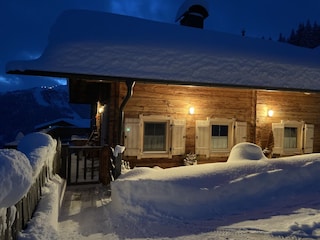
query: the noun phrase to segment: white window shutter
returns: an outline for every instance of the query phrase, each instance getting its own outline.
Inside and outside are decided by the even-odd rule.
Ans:
[[[124,138],[125,150],[124,155],[127,156],[138,156],[140,145],[139,130],[139,126],[140,120],[137,118],[126,118],[125,121]]]
[[[235,141],[234,145],[239,144],[237,143],[246,142],[247,140],[247,123],[245,122],[235,122]]]
[[[304,153],[311,153],[313,152],[313,148],[314,130],[314,125],[312,124],[305,124],[304,127],[303,141],[304,145]]]
[[[181,155],[185,154],[186,135],[186,120],[173,120],[172,125],[172,145],[171,147],[172,151],[172,155]]]
[[[283,154],[284,150],[283,148],[284,138],[284,124],[282,123],[272,123],[272,128],[274,139],[274,144],[273,153],[278,154]]]
[[[210,121],[208,120],[196,120],[196,127],[195,150],[196,154],[202,155],[206,155],[207,159],[209,157],[210,151]]]

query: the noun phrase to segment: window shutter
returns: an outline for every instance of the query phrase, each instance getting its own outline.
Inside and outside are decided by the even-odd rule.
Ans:
[[[246,142],[247,140],[247,123],[245,122],[235,122],[235,141],[234,145],[239,144],[237,143]]]
[[[208,120],[196,120],[196,127],[195,150],[196,154],[202,155],[206,155],[207,159],[209,157],[210,149],[209,151],[210,141],[210,121]]]
[[[314,125],[312,124],[305,124],[304,127],[303,141],[304,145],[304,153],[311,153],[313,152],[313,148],[314,130]]]
[[[283,154],[283,150],[284,134],[284,124],[282,123],[272,123],[272,128],[274,139],[274,144],[273,153],[278,154]]]
[[[126,147],[124,154],[126,156],[137,156],[139,152],[139,127],[140,120],[137,118],[138,119],[132,118],[126,118],[125,121],[125,128],[124,130],[125,134],[124,139],[125,149]]]
[[[172,155],[181,155],[185,154],[186,135],[186,120],[173,120],[172,125],[172,145],[171,147],[172,151]]]

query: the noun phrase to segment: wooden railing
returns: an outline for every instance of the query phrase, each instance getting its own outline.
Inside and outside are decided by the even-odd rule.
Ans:
[[[55,157],[54,157],[52,170],[46,165],[43,166],[39,174],[35,179],[27,194],[17,203],[13,206],[6,209],[6,215],[3,220],[0,213],[0,240],[13,240],[17,239],[19,232],[26,228],[28,221],[31,219],[41,197],[43,188],[48,180],[55,174],[57,173],[58,166],[60,166],[60,162],[61,144],[58,143]],[[14,221],[11,220],[14,219]]]
[[[60,140],[57,143],[57,150],[51,167],[44,165],[38,176],[35,179],[27,194],[17,203],[13,206],[5,209],[6,213],[4,219],[2,219],[2,215],[0,211],[0,240],[15,240],[20,232],[27,227],[27,224],[32,217],[41,197],[44,185],[50,180],[54,174],[59,174],[61,178],[66,179],[69,184],[77,184],[99,182],[107,185],[111,179],[109,168],[111,170],[109,162],[110,152],[108,147],[94,146],[77,146],[61,145]],[[15,219],[12,223],[11,219]]]
[[[106,146],[93,146],[85,145],[79,146],[67,145],[63,145],[62,148],[61,161],[60,176],[66,179],[68,185],[80,184],[101,183],[106,185],[110,183],[111,179],[111,175],[110,173],[111,169],[110,162],[110,148]]]

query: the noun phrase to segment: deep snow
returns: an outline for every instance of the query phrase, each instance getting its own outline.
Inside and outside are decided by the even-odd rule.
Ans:
[[[23,153],[14,149],[0,149],[0,190],[0,208],[7,208],[17,203],[28,191],[33,182],[33,173],[32,168],[28,159]],[[4,214],[0,214],[1,217]]]
[[[43,133],[32,133],[22,137],[18,145],[18,150],[12,149],[0,149],[0,190],[0,232],[2,232],[14,223],[16,215],[16,209],[15,204],[25,197],[33,183],[35,183],[35,179],[39,174],[41,170],[45,165],[48,169],[48,173],[52,173],[53,161],[56,151],[57,141],[47,134]],[[46,201],[44,197],[41,204],[45,204],[49,208],[53,208],[54,215],[58,216],[58,206],[55,206],[52,200]],[[50,199],[57,198],[58,194],[51,190],[50,193],[51,194]],[[51,227],[50,221],[45,221],[47,226]],[[7,215],[7,208],[10,208],[9,215]],[[7,218],[9,218],[9,226],[7,226]],[[41,215],[46,213],[40,213],[35,215]],[[35,217],[35,221],[39,221],[39,219]],[[57,216],[55,221],[51,221],[57,223]],[[39,228],[35,231],[39,231]]]
[[[40,58],[29,61],[21,61],[9,62],[6,67],[6,72],[24,74],[29,70],[31,74],[42,75],[57,73],[61,76],[70,77],[71,74],[94,76],[98,79],[112,78],[127,79],[162,83],[199,85],[236,86],[267,89],[292,89],[310,91],[320,91],[318,80],[320,76],[319,65],[320,67],[319,52],[287,44],[265,40],[239,36],[223,33],[164,23],[155,22],[126,16],[94,11],[80,10],[71,10],[61,14],[51,29],[48,44]]]
[[[152,168],[137,168],[128,171],[111,184],[111,198],[108,188],[100,185],[82,186],[77,189],[70,187],[66,194],[70,197],[69,201],[65,200],[57,230],[42,238],[40,233],[50,221],[39,221],[33,220],[29,228],[20,239],[158,239],[280,239],[320,239],[320,188],[318,184],[320,177],[320,154],[314,154],[274,159],[268,159],[263,156],[260,148],[252,144],[245,143],[235,146],[228,162],[178,167],[168,169]],[[43,204],[39,209],[40,213],[51,206],[55,195],[48,191],[44,197],[51,200]],[[31,237],[28,233],[33,231],[38,238]]]

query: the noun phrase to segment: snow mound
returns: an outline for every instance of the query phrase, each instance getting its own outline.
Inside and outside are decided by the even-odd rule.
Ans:
[[[121,215],[135,214],[139,216],[169,217],[176,219],[195,220],[214,219],[222,215],[231,215],[249,208],[258,209],[274,199],[273,197],[286,198],[311,188],[315,191],[319,191],[317,184],[320,180],[320,155],[316,154],[275,159],[266,159],[257,145],[241,144],[235,148],[234,155],[230,163],[218,163],[187,166],[158,170],[159,169],[136,168],[121,176],[115,181],[111,183],[112,201],[113,209]],[[248,161],[235,161],[240,159],[245,160],[246,156]],[[261,160],[258,164],[253,160]]]
[[[231,151],[229,157],[227,161],[229,162],[243,160],[264,160],[268,159],[263,153],[262,149],[258,145],[252,144],[254,143],[242,142],[244,143],[240,143],[234,146]]]
[[[30,165],[29,161],[26,156],[22,153],[14,149],[0,149],[0,190],[0,208],[7,208],[17,203],[29,190],[33,181],[32,173],[32,169]]]
[[[25,154],[28,158],[34,172],[34,176],[37,176],[41,170],[45,162],[49,166],[51,166],[54,155],[56,151],[57,142],[50,135],[43,133],[39,132],[35,132],[27,135],[23,138],[21,140],[18,145],[17,149]]]

